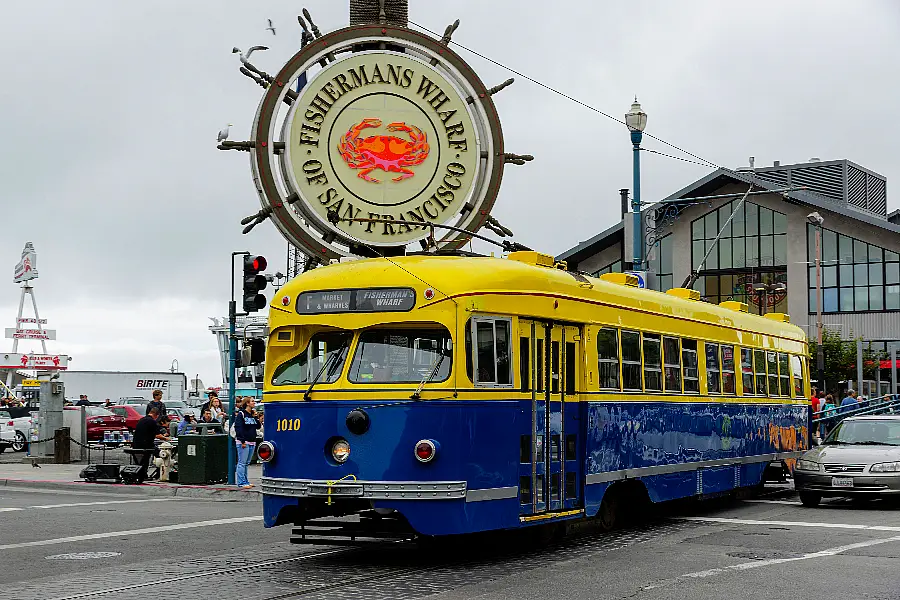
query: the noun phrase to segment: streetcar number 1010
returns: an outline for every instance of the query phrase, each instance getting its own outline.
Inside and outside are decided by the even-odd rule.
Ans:
[[[293,419],[281,419],[277,421],[276,431],[295,431],[300,429],[301,421],[298,417]]]

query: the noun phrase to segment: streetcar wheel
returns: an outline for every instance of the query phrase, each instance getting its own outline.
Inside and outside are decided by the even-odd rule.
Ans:
[[[12,444],[13,452],[20,452],[24,451],[27,445],[27,441],[25,435],[21,432],[17,431],[16,433],[15,440]]]
[[[615,492],[608,491],[605,493],[597,514],[597,518],[603,530],[608,531],[618,527],[620,520],[620,503]]]
[[[801,502],[803,506],[808,507],[814,507],[818,506],[821,500],[821,495],[816,493],[808,492],[799,492],[799,497]]]

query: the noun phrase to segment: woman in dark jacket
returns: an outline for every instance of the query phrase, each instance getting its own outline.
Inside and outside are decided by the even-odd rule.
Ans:
[[[256,434],[261,425],[260,417],[254,410],[256,401],[251,397],[243,398],[235,415],[235,440],[238,459],[236,469],[236,483],[239,487],[246,488],[254,487],[250,483],[247,476],[247,469],[256,444]]]

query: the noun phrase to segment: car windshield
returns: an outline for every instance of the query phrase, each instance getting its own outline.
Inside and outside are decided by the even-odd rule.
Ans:
[[[347,353],[352,335],[348,332],[319,332],[312,337],[306,349],[302,352],[276,368],[273,377],[273,385],[286,385],[310,383],[318,376],[318,383],[333,383],[340,376]],[[330,368],[320,376],[318,375],[328,360]]]
[[[437,382],[446,380],[450,374],[452,345],[450,333],[443,327],[410,329],[374,329],[365,331],[361,334],[349,373],[349,381],[356,383],[418,383],[435,371],[430,381]]]
[[[176,400],[170,400],[168,401],[164,401],[167,407],[172,407],[184,410],[188,408],[187,404],[185,402]]]
[[[826,444],[885,445],[900,446],[900,420],[845,420],[838,425],[825,441]]]
[[[93,406],[85,406],[86,414],[93,417],[106,416],[113,416],[115,414],[104,408]]]
[[[5,411],[0,411],[0,419],[10,419],[12,418],[9,412]]]

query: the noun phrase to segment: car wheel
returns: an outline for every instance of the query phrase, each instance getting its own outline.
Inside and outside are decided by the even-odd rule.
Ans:
[[[25,450],[27,445],[27,441],[25,435],[21,432],[17,430],[15,440],[12,445],[14,452],[21,452]]]
[[[814,507],[818,506],[821,500],[821,495],[819,494],[808,492],[799,492],[800,500],[803,506],[808,507]]]

